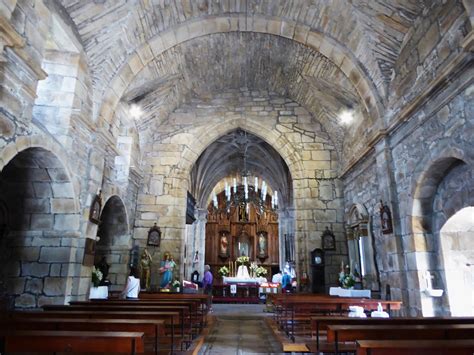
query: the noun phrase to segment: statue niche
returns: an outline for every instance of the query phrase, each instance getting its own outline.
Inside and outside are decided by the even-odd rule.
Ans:
[[[238,237],[236,239],[234,246],[235,247],[234,254],[236,257],[243,256],[248,256],[252,261],[253,257],[253,237],[249,235],[246,231],[242,231]]]

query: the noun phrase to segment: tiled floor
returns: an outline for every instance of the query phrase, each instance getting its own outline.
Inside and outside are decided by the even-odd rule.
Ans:
[[[201,355],[242,354],[276,354],[282,351],[280,346],[276,341],[266,323],[264,318],[270,314],[263,312],[264,305],[244,305],[222,304],[215,304],[213,307],[213,314],[215,318],[214,324],[210,332],[200,353]]]

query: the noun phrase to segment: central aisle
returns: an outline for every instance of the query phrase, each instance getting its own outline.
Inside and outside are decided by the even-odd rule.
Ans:
[[[281,353],[281,349],[280,345],[275,339],[270,329],[265,322],[265,318],[272,315],[263,312],[264,305],[255,305],[215,304],[213,313],[214,323],[210,331],[200,352],[201,355],[239,354],[276,354]]]

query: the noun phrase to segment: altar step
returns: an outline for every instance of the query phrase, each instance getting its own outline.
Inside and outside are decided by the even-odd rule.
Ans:
[[[246,304],[256,304],[260,303],[260,299],[257,297],[231,297],[217,296],[213,296],[213,303],[225,303]]]

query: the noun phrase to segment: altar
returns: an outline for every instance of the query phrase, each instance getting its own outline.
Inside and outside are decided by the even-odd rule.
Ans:
[[[359,289],[346,289],[339,287],[330,287],[329,293],[331,296],[348,297],[370,298],[371,298],[371,290],[363,289],[357,290]]]

